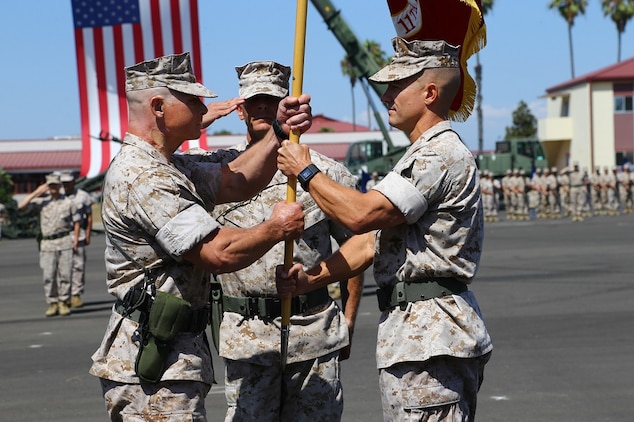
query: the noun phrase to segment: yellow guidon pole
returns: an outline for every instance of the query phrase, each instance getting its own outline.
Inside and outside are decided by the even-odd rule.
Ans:
[[[306,27],[308,0],[297,0],[293,66],[292,96],[298,97],[302,94]],[[283,369],[286,364],[288,349],[290,318],[291,316],[291,298],[284,298],[281,302],[281,365]],[[293,263],[293,240],[286,240],[285,246],[284,269],[289,270]],[[295,177],[289,177],[287,181],[287,193],[286,202],[291,203],[296,201],[296,185],[297,181]],[[293,129],[290,133],[289,140],[295,143],[299,143],[300,132]]]

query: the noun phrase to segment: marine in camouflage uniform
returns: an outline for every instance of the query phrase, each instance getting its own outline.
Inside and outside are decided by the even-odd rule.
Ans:
[[[583,212],[587,197],[587,185],[589,182],[584,172],[580,171],[578,163],[574,162],[572,170],[569,174],[571,203],[572,209],[572,217],[573,221],[579,222],[583,221]]]
[[[559,194],[561,206],[563,213],[565,217],[570,216],[572,213],[571,207],[570,190],[570,177],[569,175],[570,171],[570,167],[565,167],[560,170],[557,176],[557,181],[559,188]]]
[[[43,272],[43,278],[45,296],[48,306],[44,316],[51,317],[56,315],[68,316],[71,312],[68,306],[70,300],[71,288],[72,255],[78,244],[80,216],[72,200],[64,196],[61,192],[61,182],[58,174],[51,174],[46,176],[47,183],[40,186],[33,192],[22,200],[18,206],[19,210],[30,206],[38,208],[40,215],[41,240],[39,245],[40,253],[40,266]],[[48,195],[42,196],[48,191]]]
[[[546,216],[549,218],[561,218],[561,209],[559,193],[559,185],[557,175],[557,167],[552,167],[550,171],[547,172],[544,178],[545,180],[545,186],[547,194],[547,207]]]
[[[343,393],[340,380],[339,351],[349,344],[347,317],[352,329],[363,287],[363,276],[358,276],[344,284],[344,306],[346,315],[328,295],[326,287],[311,293],[309,308],[292,316],[286,364],[283,370],[280,361],[280,333],[281,319],[278,312],[268,316],[262,309],[239,308],[248,301],[257,301],[279,310],[275,280],[275,267],[284,261],[285,251],[284,244],[279,243],[249,267],[235,272],[216,275],[224,293],[224,315],[220,329],[219,354],[225,361],[225,391],[228,407],[225,421],[257,421],[330,422],[340,420],[343,410]],[[290,68],[271,61],[258,61],[236,68],[239,80],[239,94],[246,102],[236,110],[248,128],[247,142],[225,153],[227,162],[241,151],[257,143],[271,125],[279,100],[288,94]],[[305,206],[305,232],[294,245],[294,260],[309,268],[332,254],[332,238],[339,244],[344,243],[353,233],[335,223],[322,212],[308,193],[297,186],[297,200]],[[286,199],[287,177],[278,171],[266,188],[251,200],[217,206],[211,214],[225,227],[250,227],[268,218],[275,203]],[[342,164],[311,150],[312,161],[334,180],[352,189],[356,188],[357,180]]]
[[[634,182],[634,174],[631,170],[631,164],[625,164],[623,170],[624,175],[623,182],[624,198],[622,202],[625,215],[632,213],[634,202],[633,188]]]
[[[279,241],[297,238],[303,230],[303,215],[300,204],[277,204],[270,218],[254,227],[243,229],[222,228],[209,214],[216,203],[247,199],[265,186],[276,170],[275,161],[279,140],[271,131],[261,143],[226,166],[219,165],[214,154],[188,155],[174,154],[185,139],[194,139],[202,128],[202,118],[208,110],[198,97],[214,97],[214,93],[197,83],[192,71],[188,52],[158,58],[126,68],[126,87],[130,117],[129,128],[120,151],[111,163],[104,182],[102,217],[107,236],[105,256],[108,292],[117,298],[102,343],[92,357],[91,374],[100,377],[106,407],[113,421],[132,420],[206,421],[205,398],[214,380],[210,349],[205,333],[209,315],[210,273],[230,271],[247,266]],[[157,290],[188,301],[191,309],[184,313],[186,323],[169,343],[158,382],[141,381],[135,369],[135,361],[139,352],[139,322],[147,318],[147,297],[154,297]],[[304,131],[310,126],[310,110],[305,97],[290,99],[280,106],[277,116],[286,128]],[[135,299],[130,301],[126,295],[135,292]]]
[[[373,262],[382,311],[378,329],[376,354],[384,421],[422,420],[471,420],[475,418],[476,396],[493,346],[474,295],[468,288],[478,268],[484,235],[482,202],[477,168],[473,156],[453,130],[447,118],[451,101],[458,89],[458,48],[441,41],[410,41],[395,37],[393,43],[395,54],[390,64],[371,77],[372,81],[389,84],[381,99],[390,108],[390,125],[406,131],[412,144],[390,173],[368,193],[358,193],[340,186],[316,171],[309,181],[309,192],[324,212],[358,233],[328,259],[305,273],[298,264],[287,271],[280,268],[278,274],[278,290],[282,296],[301,293],[335,280],[346,274],[360,272]],[[310,161],[307,146],[284,142],[278,157],[279,168],[287,175],[304,177]]]
[[[71,308],[79,308],[84,306],[80,296],[84,293],[85,283],[86,246],[90,244],[93,218],[92,215],[92,209],[93,201],[90,195],[85,191],[75,187],[75,177],[70,173],[64,173],[60,177],[64,189],[65,195],[75,203],[77,210],[81,217],[80,224],[80,231],[77,249],[73,254],[73,258],[71,282],[71,297],[70,304]]]
[[[501,186],[503,198],[504,206],[506,213],[507,219],[511,219],[512,211],[511,199],[512,193],[511,187],[512,169],[507,169],[504,175],[501,180]]]

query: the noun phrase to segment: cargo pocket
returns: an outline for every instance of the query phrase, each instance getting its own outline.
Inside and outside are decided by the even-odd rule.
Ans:
[[[430,378],[425,386],[414,387],[406,388],[401,391],[403,407],[406,410],[425,409],[435,407],[440,407],[454,404],[459,402],[461,398],[460,391],[462,391],[462,379],[454,379],[447,383],[443,384]]]

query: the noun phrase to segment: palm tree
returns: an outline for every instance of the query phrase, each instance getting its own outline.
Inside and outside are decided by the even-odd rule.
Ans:
[[[354,67],[351,62],[348,55],[346,54],[340,63],[343,75],[349,77],[351,87],[352,109],[352,117],[353,131],[356,131],[356,112],[354,92],[354,87],[356,83],[357,76]]]
[[[479,50],[476,54],[476,63],[475,70],[477,91],[476,96],[477,103],[476,108],[478,127],[478,152],[480,156],[483,152],[483,125],[482,102],[482,67],[480,63]],[[484,17],[493,7],[493,0],[482,0],[481,5],[481,10]]]
[[[602,0],[602,8],[605,16],[610,16],[616,25],[617,29],[618,42],[617,47],[617,62],[621,62],[621,37],[625,29],[627,23],[634,15],[634,0]]]
[[[371,40],[366,40],[364,43],[364,47],[380,68],[384,67],[387,63],[386,53],[382,49],[379,43],[375,41]],[[368,125],[371,129],[371,117],[372,113],[370,109],[371,108],[369,98],[368,101],[368,110],[367,114],[368,118]]]
[[[574,68],[573,50],[572,39],[572,28],[575,18],[580,14],[584,14],[587,6],[587,0],[554,0],[547,6],[551,9],[558,9],[559,13],[566,21],[568,25],[568,33],[570,57],[571,72],[571,76],[573,79],[575,75]]]
[[[354,89],[357,79],[361,77],[358,73],[357,69],[350,59],[349,55],[347,53],[340,63],[343,74],[349,77],[351,87],[352,101],[353,131],[356,131],[356,115],[355,106]],[[379,43],[370,40],[366,40],[363,45],[363,47],[381,69],[388,61],[385,57],[385,53],[381,48]],[[368,100],[368,108],[370,106]],[[369,112],[367,116],[371,116]]]

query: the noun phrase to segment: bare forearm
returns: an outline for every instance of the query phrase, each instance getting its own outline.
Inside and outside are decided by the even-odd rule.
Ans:
[[[349,279],[342,283],[342,301],[343,309],[349,328],[353,328],[355,323],[363,290],[364,278],[363,272]]]
[[[311,290],[341,280],[351,279],[363,273],[372,263],[374,256],[374,232],[353,236],[333,254],[328,258],[306,272],[308,278],[308,282],[311,286]]]
[[[232,228],[221,228],[215,234],[210,236],[190,251],[184,255],[184,258],[211,273],[221,273],[232,272],[246,267],[262,256],[272,247],[281,240],[281,236],[272,236],[271,230],[269,223],[266,222],[248,229]]]
[[[251,146],[234,160],[227,164],[222,170],[222,185],[217,199],[219,203],[233,202],[244,200],[250,198],[263,189],[269,182],[277,170],[277,166],[276,161],[279,142],[271,129],[265,138]]]

